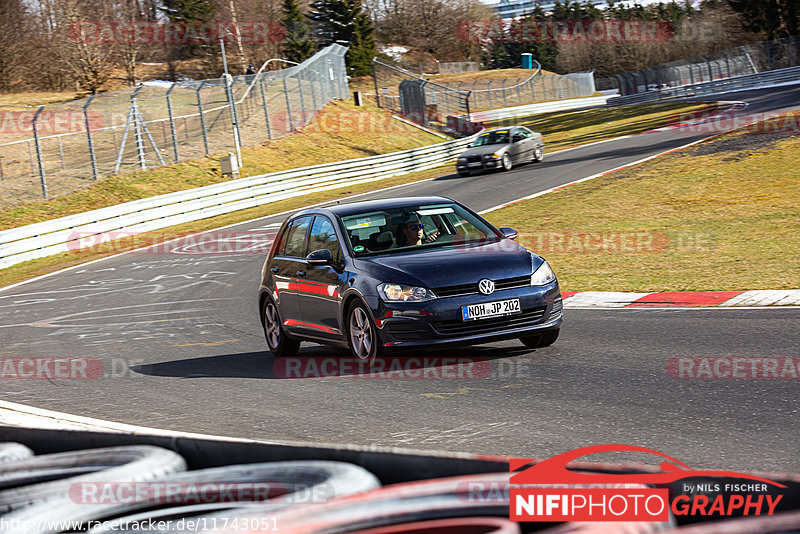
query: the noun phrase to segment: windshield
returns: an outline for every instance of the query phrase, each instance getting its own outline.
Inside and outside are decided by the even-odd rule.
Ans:
[[[495,144],[507,144],[509,141],[509,130],[498,130],[496,131],[488,132],[481,135],[475,140],[473,146],[481,146]]]
[[[444,246],[455,246],[498,241],[501,237],[488,224],[456,203],[445,203],[432,205],[413,205],[346,216],[341,218],[351,249],[356,257],[372,255],[378,255]]]

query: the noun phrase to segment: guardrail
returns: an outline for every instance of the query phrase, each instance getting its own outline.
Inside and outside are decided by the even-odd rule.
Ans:
[[[436,167],[454,160],[475,137],[471,136],[453,141],[383,155],[360,158],[270,173],[129,202],[56,219],[0,231],[0,268],[43,257],[79,249],[83,240],[96,244],[90,237],[117,231],[132,235],[211,217],[314,192],[337,188],[346,185],[368,182]]]
[[[800,66],[734,77],[719,80],[662,89],[631,95],[609,98],[608,106],[629,105],[690,96],[694,96],[754,88],[790,82],[800,82]]]
[[[588,107],[605,105],[610,97],[607,96],[601,96],[597,97],[585,97],[511,107],[471,113],[470,117],[472,122],[489,122],[502,119],[510,119],[527,116],[537,113],[546,113],[550,112],[577,109]],[[461,118],[467,118],[465,114]]]

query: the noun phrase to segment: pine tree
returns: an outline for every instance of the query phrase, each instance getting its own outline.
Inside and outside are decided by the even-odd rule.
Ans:
[[[281,22],[284,27],[286,32],[284,40],[283,52],[286,59],[299,63],[313,55],[315,46],[310,37],[310,29],[304,18],[299,6],[296,0],[284,0],[283,5],[283,9],[284,17]]]
[[[161,9],[172,22],[179,22],[187,25],[192,24],[198,27],[201,23],[209,21],[213,19],[216,10],[212,0],[162,0],[163,6]],[[192,56],[199,55],[203,56],[216,55],[212,48],[219,46],[216,42],[198,43],[189,42],[179,47],[183,53],[182,55]]]
[[[311,4],[312,11],[309,16],[315,25],[315,33],[321,46],[326,46],[336,43],[349,47],[346,59],[349,74],[353,76],[369,75],[371,71],[371,60],[376,54],[373,25],[368,15],[362,8],[361,0],[317,0]]]
[[[352,76],[366,76],[371,74],[372,70],[372,60],[377,53],[374,38],[374,29],[369,15],[360,8],[354,18],[354,24],[353,41],[351,42],[347,57],[349,71]]]

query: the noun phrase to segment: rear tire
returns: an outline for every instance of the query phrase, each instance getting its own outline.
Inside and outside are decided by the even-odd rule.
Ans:
[[[536,334],[520,337],[519,340],[526,346],[533,349],[542,348],[552,345],[559,337],[560,329],[557,329],[544,332],[540,334]]]
[[[356,360],[364,364],[371,366],[381,351],[380,343],[375,326],[371,320],[371,316],[365,305],[361,301],[356,301],[350,308],[347,315],[347,336],[348,342],[351,352]]]
[[[540,146],[535,149],[534,150],[533,155],[532,162],[536,163],[541,162],[544,158],[544,147]]]
[[[288,338],[283,329],[277,308],[271,298],[266,298],[262,308],[262,322],[268,349],[276,357],[290,357],[296,355],[299,349],[300,342],[296,340]]]

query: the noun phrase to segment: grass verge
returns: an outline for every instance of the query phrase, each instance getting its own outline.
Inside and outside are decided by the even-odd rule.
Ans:
[[[245,165],[241,169],[241,176],[250,176],[294,168],[386,153],[442,142],[440,138],[391,118],[390,114],[369,106],[358,108],[347,102],[337,101],[328,105],[302,131],[278,140],[266,141],[260,145],[241,149]],[[149,170],[115,176],[100,181],[88,188],[47,201],[37,201],[17,204],[0,211],[0,230],[52,219],[134,200],[226,181],[219,173],[219,154],[199,159]]]
[[[522,244],[548,258],[565,291],[705,291],[800,288],[800,171],[800,135],[736,132],[673,154],[487,214],[493,223],[518,228]]]
[[[679,122],[682,115],[710,113],[719,107],[715,104],[701,103],[696,104],[676,103],[661,103],[645,105],[610,108],[599,108],[582,111],[563,111],[533,115],[534,116],[485,123],[487,127],[503,126],[520,124],[542,133],[549,151],[574,147],[606,139],[639,133],[644,131]]]
[[[244,221],[302,207],[311,204],[344,197],[355,194],[426,179],[452,172],[452,166],[445,166],[434,169],[395,177],[377,182],[356,185],[268,204],[258,207],[170,228],[151,234],[146,234],[136,239],[139,243],[152,241],[159,237],[164,239]],[[0,270],[0,286],[9,284],[110,255],[135,248],[135,244],[132,239],[127,242],[112,243],[111,252],[90,249],[62,254],[30,261]],[[40,211],[32,210],[15,215],[0,213],[0,227],[4,228],[35,222],[37,215],[42,220],[48,220],[46,206],[36,206]],[[101,191],[91,191],[91,196],[82,197],[74,201],[64,200],[63,214],[67,214],[67,208],[92,202],[100,202],[104,200]],[[630,112],[627,108],[611,108],[604,110],[610,118],[620,115],[620,120],[627,120]],[[129,185],[138,195],[147,184],[143,179]],[[610,119],[608,123],[613,127],[616,121]],[[173,170],[175,174],[180,175],[179,170]],[[101,206],[88,204],[93,208]],[[167,168],[159,169],[166,172]],[[191,165],[187,163],[183,167]]]

